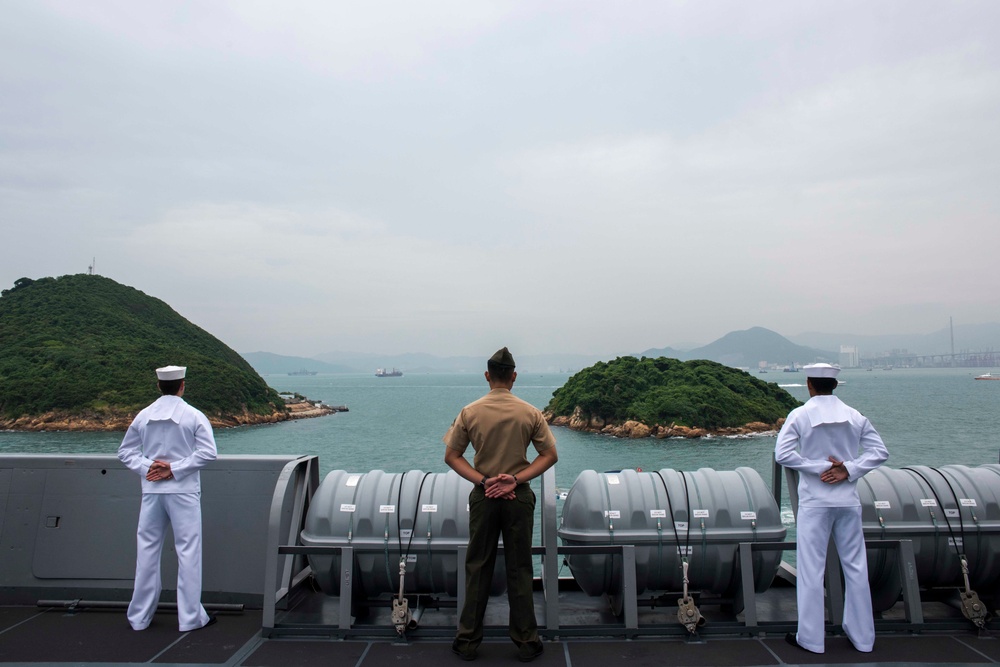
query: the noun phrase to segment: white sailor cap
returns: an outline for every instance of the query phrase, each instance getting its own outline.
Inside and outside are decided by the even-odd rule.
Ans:
[[[826,363],[817,363],[803,366],[802,368],[805,372],[807,378],[836,378],[840,371],[840,367]]]
[[[157,379],[163,381],[176,380],[185,379],[186,367],[176,366],[168,366],[156,369]]]

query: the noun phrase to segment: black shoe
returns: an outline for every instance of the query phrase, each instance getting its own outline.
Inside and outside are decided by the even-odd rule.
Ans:
[[[785,638],[786,643],[792,646],[801,650],[806,650],[802,646],[798,644],[795,633],[786,633]]]
[[[196,629],[203,629],[213,625],[218,622],[217,616],[213,614],[209,614],[209,619],[206,624]]]
[[[536,644],[524,644],[519,647],[518,654],[518,659],[522,662],[530,662],[544,653],[544,646],[540,641]]]
[[[475,660],[477,656],[475,649],[470,652],[464,652],[460,650],[454,642],[451,646],[452,652],[459,656],[462,660],[469,661]]]

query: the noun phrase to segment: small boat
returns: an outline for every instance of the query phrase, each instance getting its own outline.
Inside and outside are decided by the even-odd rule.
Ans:
[[[375,377],[400,377],[404,374],[399,370],[394,367],[390,370],[383,368],[378,368],[375,373]]]
[[[318,371],[311,371],[303,368],[297,371],[289,372],[288,373],[289,376],[312,376],[317,375]]]
[[[978,380],[1000,380],[1000,375],[992,375],[991,373],[987,373],[982,375],[977,376],[973,379]]]

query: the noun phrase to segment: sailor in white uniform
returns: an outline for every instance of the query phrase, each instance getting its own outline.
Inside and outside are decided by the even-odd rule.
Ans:
[[[157,607],[161,590],[160,558],[168,524],[172,526],[178,564],[177,607],[180,632],[194,630],[215,623],[215,617],[208,614],[201,603],[202,581],[202,555],[200,489],[200,469],[217,458],[217,450],[211,425],[202,413],[182,400],[186,367],[168,366],[156,370],[161,397],[137,415],[130,426],[118,450],[118,457],[128,468],[142,476],[142,498],[137,533],[137,557],[134,593],[127,613],[130,626],[137,631],[148,628]]]
[[[832,533],[845,577],[845,601],[842,627],[853,645],[859,652],[872,652],[875,636],[859,497],[856,488],[859,478],[887,461],[888,452],[881,438],[867,418],[832,395],[841,368],[828,364],[805,365],[810,400],[789,414],[776,440],[775,457],[781,465],[799,471],[798,508],[796,517],[798,633],[785,636],[789,643],[815,653],[824,653],[824,577],[828,543]]]

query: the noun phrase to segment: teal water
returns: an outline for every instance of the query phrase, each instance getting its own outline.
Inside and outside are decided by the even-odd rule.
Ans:
[[[431,472],[446,471],[442,436],[461,407],[485,393],[487,386],[481,374],[408,374],[399,378],[376,378],[372,375],[264,376],[270,385],[280,391],[293,391],[336,405],[346,404],[351,411],[321,418],[272,425],[220,430],[215,434],[221,454],[316,454],[320,459],[323,474],[337,468],[359,473],[379,469],[394,473],[415,469]],[[837,395],[869,417],[888,445],[891,466],[996,463],[1000,454],[1000,382],[973,381],[973,377],[989,369],[897,369],[890,371],[844,370]],[[625,440],[555,428],[560,460],[556,467],[556,485],[567,490],[583,469],[606,470],[626,468],[691,470],[704,467],[726,470],[745,465],[756,469],[770,485],[774,436],[693,440]],[[55,453],[115,453],[122,433],[1,433],[0,452]],[[513,392],[543,409],[554,391],[570,377],[564,374],[536,374],[520,373]],[[771,373],[757,377],[779,384],[802,402],[808,398],[802,374]]]

